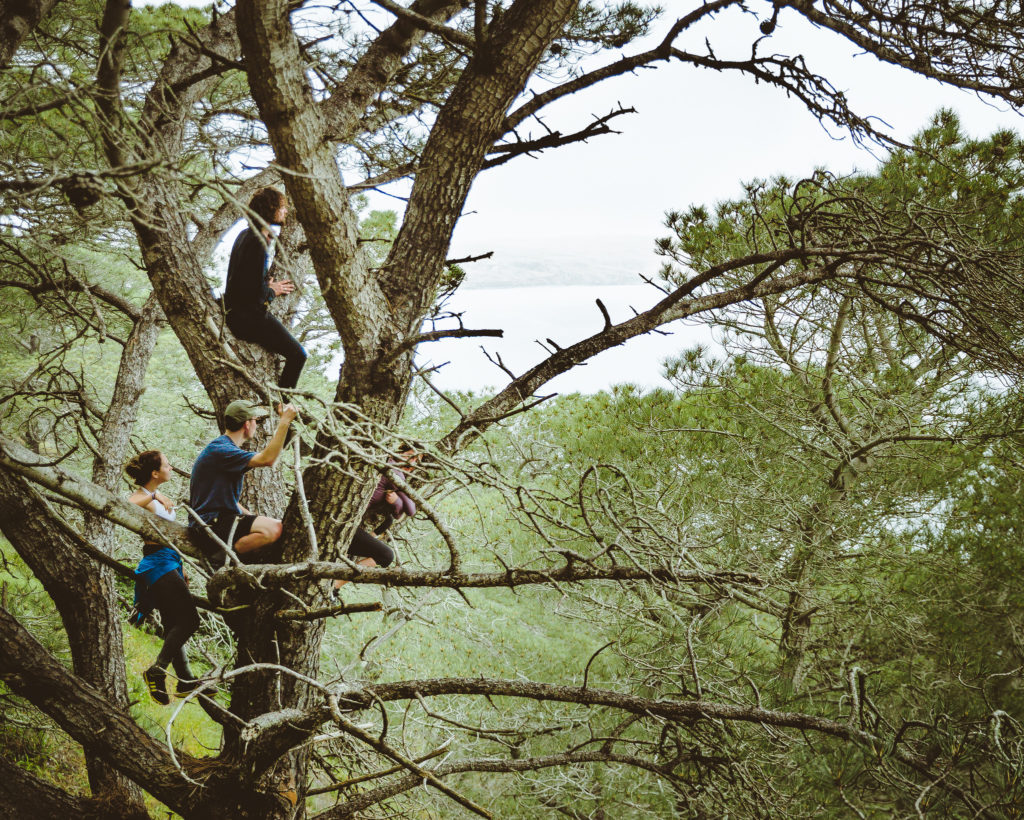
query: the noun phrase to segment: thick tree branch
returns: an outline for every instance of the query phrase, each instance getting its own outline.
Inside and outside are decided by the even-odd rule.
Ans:
[[[427,32],[433,33],[453,45],[459,46],[470,52],[474,51],[477,45],[474,37],[456,29],[446,26],[432,18],[400,5],[392,0],[370,0],[375,4],[401,19]]]
[[[60,0],[1,0],[0,5],[0,70],[7,67],[18,48],[26,38],[54,8]]]
[[[451,572],[439,570],[421,570],[404,567],[370,568],[332,562],[304,562],[293,564],[253,564],[220,572],[213,581],[217,589],[224,589],[245,583],[245,577],[258,576],[265,587],[276,587],[292,583],[298,579],[341,579],[355,582],[407,587],[476,588],[496,588],[597,580],[622,581],[653,581],[675,584],[713,584],[734,583],[759,586],[764,582],[758,575],[742,571],[718,570],[705,572],[676,570],[663,567],[644,568],[624,565],[599,566],[577,562],[545,570],[516,568],[497,572]]]
[[[0,608],[0,676],[9,687],[52,718],[88,751],[105,759],[170,807],[187,814],[193,787],[173,764],[165,747],[135,724],[128,714],[110,705],[104,693],[71,674],[36,641],[5,609]],[[184,755],[187,767],[192,765],[191,759]]]
[[[65,278],[65,279],[31,283],[8,279],[0,280],[0,288],[16,288],[36,296],[47,293],[56,292],[86,292],[115,308],[133,321],[138,321],[141,316],[141,309],[119,295],[101,286],[90,284],[76,278]]]
[[[93,801],[71,794],[54,786],[6,758],[0,755],[0,798],[5,810],[13,812],[10,816],[14,818],[48,817],[55,818],[82,818],[86,820],[101,820],[102,808]]]
[[[181,552],[201,558],[201,554],[188,538],[186,527],[160,518],[92,483],[76,477],[57,466],[48,466],[46,462],[13,439],[0,434],[0,466],[75,502],[83,508],[94,512],[140,535],[145,539],[159,543],[169,543]]]

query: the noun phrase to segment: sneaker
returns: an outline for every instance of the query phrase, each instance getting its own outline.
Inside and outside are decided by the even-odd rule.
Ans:
[[[331,606],[337,606],[340,602],[340,597],[337,589],[332,586],[328,592],[328,601]]]
[[[179,697],[183,697],[196,690],[201,685],[202,681],[198,679],[183,679],[179,678],[176,685],[176,695]]]
[[[166,706],[169,702],[169,697],[166,688],[166,673],[164,669],[154,665],[143,672],[143,678],[146,684],[151,697],[158,703]]]

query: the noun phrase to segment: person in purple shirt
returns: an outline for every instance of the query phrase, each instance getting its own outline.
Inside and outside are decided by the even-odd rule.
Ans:
[[[382,535],[395,521],[403,516],[414,517],[417,511],[416,503],[405,493],[399,490],[389,476],[382,475],[371,497],[367,512],[381,514],[385,520],[375,529],[375,535]],[[393,462],[392,474],[397,476],[399,471],[410,474],[421,456],[411,448],[402,451],[399,455],[399,463]]]
[[[362,566],[370,567],[375,566],[387,567],[394,561],[395,555],[390,546],[377,538],[385,532],[397,518],[407,515],[412,518],[416,513],[416,503],[407,495],[396,488],[388,476],[381,476],[373,493],[367,509],[368,516],[374,513],[383,514],[383,521],[374,531],[373,536],[362,528],[357,530],[348,552],[350,556],[361,558],[357,563]],[[400,453],[401,463],[391,470],[394,474],[399,470],[410,473],[421,456],[410,448]],[[347,582],[339,579],[333,582],[328,594],[332,604],[338,600],[338,590]]]
[[[249,208],[263,223],[261,230],[248,227],[238,235],[231,252],[223,301],[226,313],[226,324],[237,338],[256,344],[286,359],[278,384],[284,388],[294,388],[307,358],[306,351],[277,318],[267,311],[275,296],[285,295],[294,291],[294,284],[288,279],[278,280],[268,276],[269,250],[274,239],[270,226],[282,224],[288,213],[288,204],[284,194],[274,188],[261,188],[251,199]]]
[[[206,445],[193,464],[190,485],[190,506],[199,518],[226,544],[234,526],[231,544],[243,562],[253,563],[260,559],[253,553],[278,541],[283,533],[280,520],[254,514],[240,504],[244,474],[251,469],[273,466],[282,451],[290,425],[297,415],[297,409],[290,404],[282,406],[277,428],[265,448],[258,452],[243,449],[241,445],[254,437],[259,420],[268,415],[267,409],[246,400],[235,400],[228,405],[224,414],[225,433]],[[188,524],[193,531],[202,531],[202,525],[192,519]]]

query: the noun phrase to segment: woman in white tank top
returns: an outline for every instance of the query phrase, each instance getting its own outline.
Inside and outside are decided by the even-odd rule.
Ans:
[[[142,674],[152,698],[165,706],[170,701],[166,685],[167,665],[172,665],[178,678],[176,691],[180,696],[194,690],[198,684],[189,666],[183,646],[200,625],[198,613],[186,584],[180,555],[167,545],[144,541],[142,558],[136,569],[135,597],[138,614],[132,621],[136,626],[145,619],[145,615],[154,608],[159,610],[164,630],[164,643],[153,665]],[[136,491],[129,497],[130,501],[167,520],[174,520],[173,503],[156,489],[171,478],[171,468],[167,459],[161,451],[150,450],[139,454],[126,465],[125,470],[137,485]]]

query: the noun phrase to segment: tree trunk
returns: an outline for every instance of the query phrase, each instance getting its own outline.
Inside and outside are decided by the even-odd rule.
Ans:
[[[75,673],[103,693],[111,704],[127,713],[129,708],[125,675],[123,643],[112,570],[95,562],[75,546],[75,537],[34,488],[23,478],[0,470],[0,529],[42,584],[58,609],[67,633]],[[86,749],[86,760],[90,786],[94,796],[109,799],[118,812],[110,817],[147,817],[140,789],[106,762]]]
[[[137,416],[139,403],[145,388],[145,376],[163,320],[163,314],[155,295],[151,295],[144,306],[141,315],[129,336],[123,351],[111,399],[105,415],[93,463],[92,481],[112,492],[116,491],[127,456],[130,438]],[[100,516],[86,512],[84,533],[93,545],[107,553],[111,551],[114,523]]]
[[[4,757],[0,757],[0,802],[3,806],[3,816],[9,820],[36,820],[41,817],[60,818],[83,818],[87,820],[99,820],[103,815],[95,810],[97,806],[93,805],[86,799],[71,795],[53,786]],[[102,805],[103,812],[107,809],[107,805]]]
[[[474,59],[456,85],[429,138],[403,230],[385,266],[392,281],[387,298],[361,261],[352,210],[320,115],[302,71],[302,58],[284,1],[260,3],[242,0],[237,5],[239,34],[253,96],[268,127],[278,163],[291,172],[285,175],[288,191],[304,228],[323,297],[340,332],[346,356],[335,400],[356,404],[369,421],[390,428],[397,422],[411,386],[411,350],[384,367],[381,361],[404,339],[417,332],[434,295],[455,224],[469,190],[514,98],[519,94],[550,42],[562,29],[576,5],[575,0],[519,0],[505,16],[505,23],[487,44],[490,59]],[[346,551],[373,488],[373,467],[356,464],[354,476],[320,466],[307,471],[306,483],[321,556],[332,558]],[[280,663],[312,678],[317,675],[323,627],[319,625],[275,624],[269,616],[275,603],[267,600],[239,638],[237,665],[261,661]],[[234,688],[232,706],[244,717],[285,707],[303,709],[309,704],[310,688],[283,675],[253,674]],[[284,561],[295,561],[313,555],[299,522],[294,498],[285,519]],[[280,792],[306,780],[304,755],[272,772]],[[305,583],[290,591],[307,600],[317,593],[313,584]],[[283,808],[275,817],[293,817],[291,808]]]
[[[0,69],[6,68],[20,45],[24,40],[52,10],[59,0],[0,0]]]

